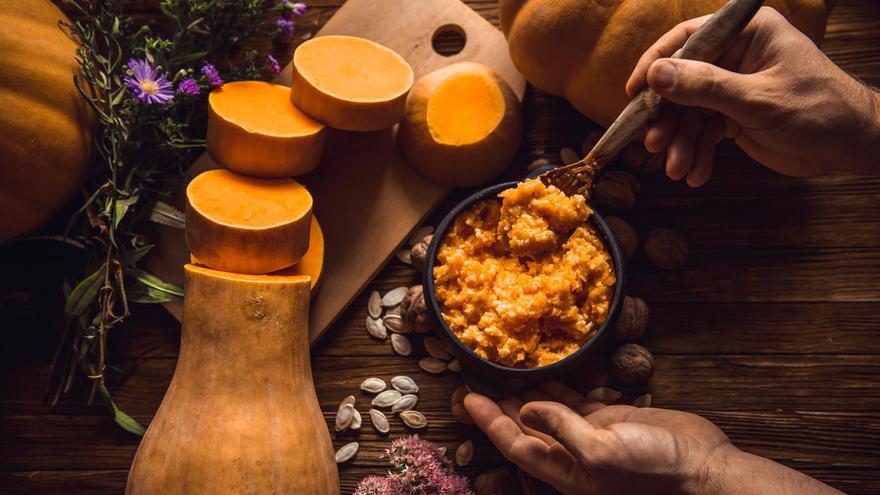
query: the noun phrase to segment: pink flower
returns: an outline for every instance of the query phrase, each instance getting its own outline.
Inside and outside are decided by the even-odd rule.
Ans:
[[[399,482],[387,477],[371,476],[361,480],[353,495],[410,495],[410,491],[403,485]]]

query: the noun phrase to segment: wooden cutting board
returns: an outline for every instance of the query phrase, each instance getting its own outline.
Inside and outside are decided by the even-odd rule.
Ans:
[[[310,320],[311,343],[319,338],[377,273],[409,235],[449,192],[449,188],[433,184],[424,179],[403,160],[395,146],[394,128],[372,133],[357,133],[333,130],[328,135],[322,161],[315,171],[296,178],[308,187],[314,198],[314,213],[322,225],[326,243],[324,271],[318,291],[313,297]],[[413,67],[416,79],[441,67],[460,61],[474,61],[490,66],[506,80],[521,100],[527,84],[511,62],[503,34],[459,0],[348,0],[316,35],[351,35],[370,39],[396,51]],[[161,278],[179,285],[183,284],[183,265],[190,260],[182,230],[159,226],[157,245],[146,262],[147,268]],[[433,51],[432,40],[435,33],[449,29],[459,30],[467,38],[463,50],[452,56],[444,56]],[[189,177],[218,166],[206,153],[186,172]],[[182,304],[178,301],[164,305],[179,321],[182,316]],[[275,82],[290,85],[292,71],[289,63]],[[183,210],[185,203],[182,189],[171,202]]]

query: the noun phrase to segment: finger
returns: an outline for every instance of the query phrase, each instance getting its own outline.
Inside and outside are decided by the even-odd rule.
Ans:
[[[626,84],[627,94],[631,97],[638,93],[644,85],[650,65],[657,59],[669,57],[685,43],[689,36],[699,28],[709,17],[709,15],[689,20],[680,23],[662,36],[650,47],[643,53],[631,74]]]
[[[528,427],[523,424],[520,417],[520,410],[524,403],[520,398],[510,398],[499,401],[498,404],[504,414],[511,418],[524,433],[544,441],[547,445],[551,445],[557,443],[555,439],[541,432]]]
[[[510,417],[504,414],[500,406],[486,397],[475,393],[470,393],[465,398],[464,404],[474,421],[487,435],[503,456],[530,474],[555,485],[560,482],[559,472],[568,474],[565,488],[569,491],[578,484],[586,481],[574,479],[573,473],[578,473],[577,462],[566,450],[557,443],[551,448],[543,441],[525,434]]]
[[[682,106],[671,104],[667,104],[662,107],[660,115],[657,120],[651,123],[646,131],[644,142],[646,150],[655,154],[660,152],[666,149],[675,133],[678,119],[682,110]]]
[[[555,402],[530,402],[521,408],[520,415],[524,424],[536,430],[541,431],[553,437],[587,468],[596,464],[597,457],[606,454],[606,449],[601,441],[596,438],[596,429],[581,416],[562,404]]]
[[[692,187],[700,187],[706,183],[711,176],[713,167],[715,147],[723,137],[725,130],[725,126],[723,117],[717,115],[710,118],[704,122],[703,129],[697,143],[695,154],[694,165],[688,175],[687,180],[688,185]]]
[[[749,99],[749,76],[735,73],[707,63],[690,60],[664,58],[652,62],[648,72],[648,84],[662,97],[677,104],[692,107],[700,107],[721,112],[739,122],[747,120],[753,109]]]
[[[639,408],[627,405],[610,405],[589,415],[584,418],[588,423],[596,429],[606,429],[611,425],[615,423],[627,422],[632,421],[632,415],[637,412]]]
[[[553,380],[539,384],[540,389],[544,391],[551,399],[561,403],[583,416],[587,415],[605,406],[604,404],[597,402],[588,400],[581,394],[558,381]]]
[[[701,131],[702,117],[699,109],[687,108],[682,113],[679,119],[677,130],[668,147],[667,164],[667,175],[673,180],[679,180],[685,177],[693,166],[694,154],[696,143]]]

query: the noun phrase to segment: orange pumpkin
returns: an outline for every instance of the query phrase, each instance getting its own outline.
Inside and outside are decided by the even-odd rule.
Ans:
[[[581,113],[603,126],[608,126],[629,101],[624,88],[626,80],[643,52],[661,36],[680,22],[717,11],[728,0],[499,0],[500,19],[514,64],[529,82],[543,91],[566,98]],[[834,1],[816,0],[768,0],[765,4],[775,8],[788,17],[792,23],[817,42],[823,38],[827,16]]]
[[[50,0],[5,0],[0,3],[0,109],[0,212],[0,243],[39,227],[54,215],[81,187],[87,177],[91,161],[93,114],[73,85],[73,76],[80,70],[75,58],[76,43],[59,27],[59,21],[68,19]]]

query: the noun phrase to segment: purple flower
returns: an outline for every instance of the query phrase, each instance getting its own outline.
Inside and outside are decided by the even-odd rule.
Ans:
[[[192,78],[186,78],[181,80],[178,86],[177,91],[182,94],[190,96],[194,96],[200,94],[200,88],[197,82]]]
[[[295,23],[291,20],[280,18],[277,21],[277,26],[280,31],[279,35],[282,41],[287,42],[291,41],[293,37],[295,27]]]
[[[211,86],[215,88],[222,86],[224,83],[217,70],[212,64],[205,62],[201,70],[202,74],[206,76]]]
[[[270,54],[266,58],[266,66],[269,71],[273,77],[278,75],[281,71],[280,65],[276,59]]]
[[[281,2],[283,7],[282,14],[285,18],[290,18],[288,17],[292,15],[298,17],[302,17],[305,12],[307,7],[305,3],[299,2],[290,2],[290,0],[282,0]]]
[[[172,85],[164,75],[160,75],[157,69],[150,64],[146,59],[140,60],[130,59],[127,64],[134,77],[128,76],[123,77],[123,80],[126,84],[134,93],[134,97],[138,100],[147,104],[164,104],[169,102],[173,98]]]

